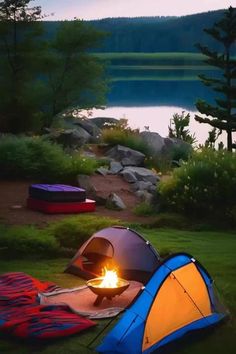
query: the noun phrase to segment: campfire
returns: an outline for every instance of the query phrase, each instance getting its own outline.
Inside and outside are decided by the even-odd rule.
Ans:
[[[94,306],[99,306],[105,297],[106,298],[110,300],[114,297],[114,296],[122,294],[129,286],[129,282],[123,279],[118,277],[117,272],[116,270],[110,270],[105,267],[103,272],[104,274],[103,276],[96,278],[87,281],[87,285],[91,290],[91,291],[97,295],[97,297],[94,303]]]

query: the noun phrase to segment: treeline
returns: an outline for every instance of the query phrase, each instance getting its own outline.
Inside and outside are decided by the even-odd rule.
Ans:
[[[197,52],[196,43],[201,42],[215,50],[221,49],[215,40],[211,38],[204,32],[204,28],[209,28],[222,17],[224,10],[213,11],[180,17],[148,17],[126,18],[108,18],[99,20],[87,21],[100,30],[107,32],[107,36],[100,47],[93,49],[93,51],[100,52]],[[58,24],[57,22],[46,22],[45,24],[48,28],[50,34]],[[236,54],[236,43],[233,50]]]

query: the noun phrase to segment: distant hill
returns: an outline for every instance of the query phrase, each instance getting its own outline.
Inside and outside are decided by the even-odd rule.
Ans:
[[[97,28],[106,32],[109,34],[100,48],[97,48],[93,51],[100,52],[198,52],[194,45],[198,42],[208,45],[213,49],[219,50],[220,48],[218,43],[202,30],[210,27],[222,17],[224,10],[218,10],[180,17],[147,17],[125,18],[108,18],[99,20],[87,21]],[[52,36],[58,25],[58,22],[45,22],[46,29],[48,32],[48,36]],[[236,52],[236,44],[233,52]]]

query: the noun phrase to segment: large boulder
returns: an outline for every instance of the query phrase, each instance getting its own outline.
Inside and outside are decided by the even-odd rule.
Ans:
[[[182,150],[182,154],[186,154],[188,155],[192,150],[192,145],[180,139],[174,138],[170,138],[168,137],[164,139],[165,146],[162,149],[162,153],[170,156],[173,155],[173,159],[174,158],[178,159],[178,150],[181,158],[181,152]],[[177,154],[176,156],[174,155]]]
[[[138,167],[128,166],[124,168],[120,173],[122,176],[128,173],[130,173],[135,176],[138,181],[152,182],[150,183],[155,184],[158,182],[159,182],[160,178],[156,173],[151,170],[142,167]]]
[[[120,162],[124,166],[142,166],[144,163],[145,156],[144,154],[140,152],[121,145],[116,145],[116,146],[109,150],[106,154],[107,156],[112,158]]]
[[[67,129],[62,131],[58,131],[52,132],[49,136],[50,140],[57,142],[59,144],[63,145],[64,148],[75,148],[83,146],[83,145],[89,141],[91,137],[89,133],[82,128],[78,127],[80,129]]]
[[[96,124],[91,121],[90,119],[84,118],[79,118],[81,119],[76,119],[74,123],[75,126],[78,126],[82,128],[90,134],[93,139],[91,140],[96,141],[99,139],[99,138],[101,134],[101,131]]]
[[[140,137],[142,138],[149,148],[150,150],[153,154],[154,155],[161,153],[163,148],[165,145],[165,139],[155,132],[154,132],[145,131],[140,133]]]

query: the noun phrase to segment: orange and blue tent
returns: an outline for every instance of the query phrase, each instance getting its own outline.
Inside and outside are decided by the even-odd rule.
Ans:
[[[96,349],[99,353],[116,354],[146,354],[156,352],[165,345],[182,337],[189,332],[199,330],[213,326],[221,321],[227,316],[227,312],[224,307],[219,301],[214,288],[213,281],[209,274],[203,266],[190,255],[183,253],[179,253],[171,256],[160,263],[149,280],[132,303],[126,310],[115,326],[104,338],[102,342]]]

